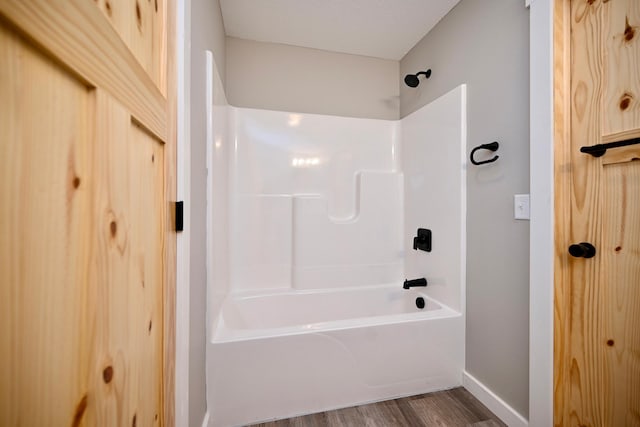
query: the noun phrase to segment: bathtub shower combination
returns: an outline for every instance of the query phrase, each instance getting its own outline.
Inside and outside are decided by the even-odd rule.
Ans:
[[[461,86],[401,120],[386,121],[228,107],[210,55],[208,62],[209,231],[207,395],[211,426],[240,425],[460,386],[464,361],[465,151],[466,147],[465,86]],[[419,228],[432,230],[431,252],[412,249]],[[404,279],[425,278],[429,286],[403,288]]]

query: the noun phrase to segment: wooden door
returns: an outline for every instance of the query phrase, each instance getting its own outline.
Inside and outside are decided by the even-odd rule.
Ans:
[[[0,426],[144,426],[173,424],[173,391],[175,244],[171,211],[175,194],[175,121],[174,16],[172,0],[0,0]]]
[[[556,148],[555,152],[556,202],[556,225],[554,389],[554,423],[558,426],[583,426],[606,427],[640,426],[640,144],[608,149],[604,155],[597,157],[581,152],[582,147],[640,138],[640,0],[558,0],[556,4],[555,51],[556,61],[555,90]],[[568,246],[582,242],[592,243],[596,250],[595,256],[590,258],[570,256]]]

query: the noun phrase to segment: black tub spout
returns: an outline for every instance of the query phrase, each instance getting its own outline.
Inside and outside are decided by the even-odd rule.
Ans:
[[[409,280],[405,280],[403,286],[404,289],[409,289],[412,287],[425,287],[427,286],[427,282],[426,278],[419,278],[417,279]]]

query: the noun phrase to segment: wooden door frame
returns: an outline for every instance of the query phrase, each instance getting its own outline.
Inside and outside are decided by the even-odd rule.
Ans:
[[[570,281],[566,267],[566,249],[570,231],[571,196],[572,192],[570,178],[563,171],[567,165],[572,163],[571,148],[571,106],[570,102],[571,82],[570,54],[571,0],[554,0],[553,9],[553,152],[554,163],[553,168],[554,181],[553,185],[554,203],[554,243],[553,260],[554,264],[553,285],[553,314],[552,347],[553,352],[552,367],[552,392],[549,396],[552,400],[552,410],[550,416],[551,426],[555,420],[556,400],[555,382],[559,367],[563,361],[559,352],[555,351],[555,342],[564,339],[562,326],[556,305],[566,305],[568,296],[563,290]]]
[[[555,141],[554,112],[561,113],[562,109],[554,106],[554,28],[555,17],[554,8],[563,0],[532,0],[530,7],[530,172],[531,215],[530,230],[530,308],[529,345],[529,426],[553,426],[553,352],[554,256],[555,239],[554,230],[554,153]]]
[[[176,273],[177,255],[177,234],[175,230],[175,204],[177,192],[177,143],[178,139],[177,124],[178,105],[177,101],[178,79],[177,56],[179,45],[177,37],[178,9],[176,0],[167,0],[167,16],[171,18],[166,21],[167,35],[167,152],[165,164],[165,192],[170,212],[166,217],[169,223],[165,224],[166,240],[165,246],[164,291],[164,354],[163,387],[164,420],[166,426],[175,426],[176,378],[175,366],[176,358],[176,301],[177,277]]]

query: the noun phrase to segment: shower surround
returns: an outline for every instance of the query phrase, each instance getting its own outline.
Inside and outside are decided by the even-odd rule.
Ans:
[[[228,107],[219,79],[209,56],[208,103],[209,230],[207,392],[211,426],[240,425],[460,386],[464,362],[465,153],[466,149],[465,86],[461,86],[400,121],[385,121]],[[433,250],[429,253],[411,249],[418,227],[433,230]],[[403,280],[425,277],[430,284],[425,288],[402,289]],[[415,305],[420,296],[426,302],[422,310]]]

